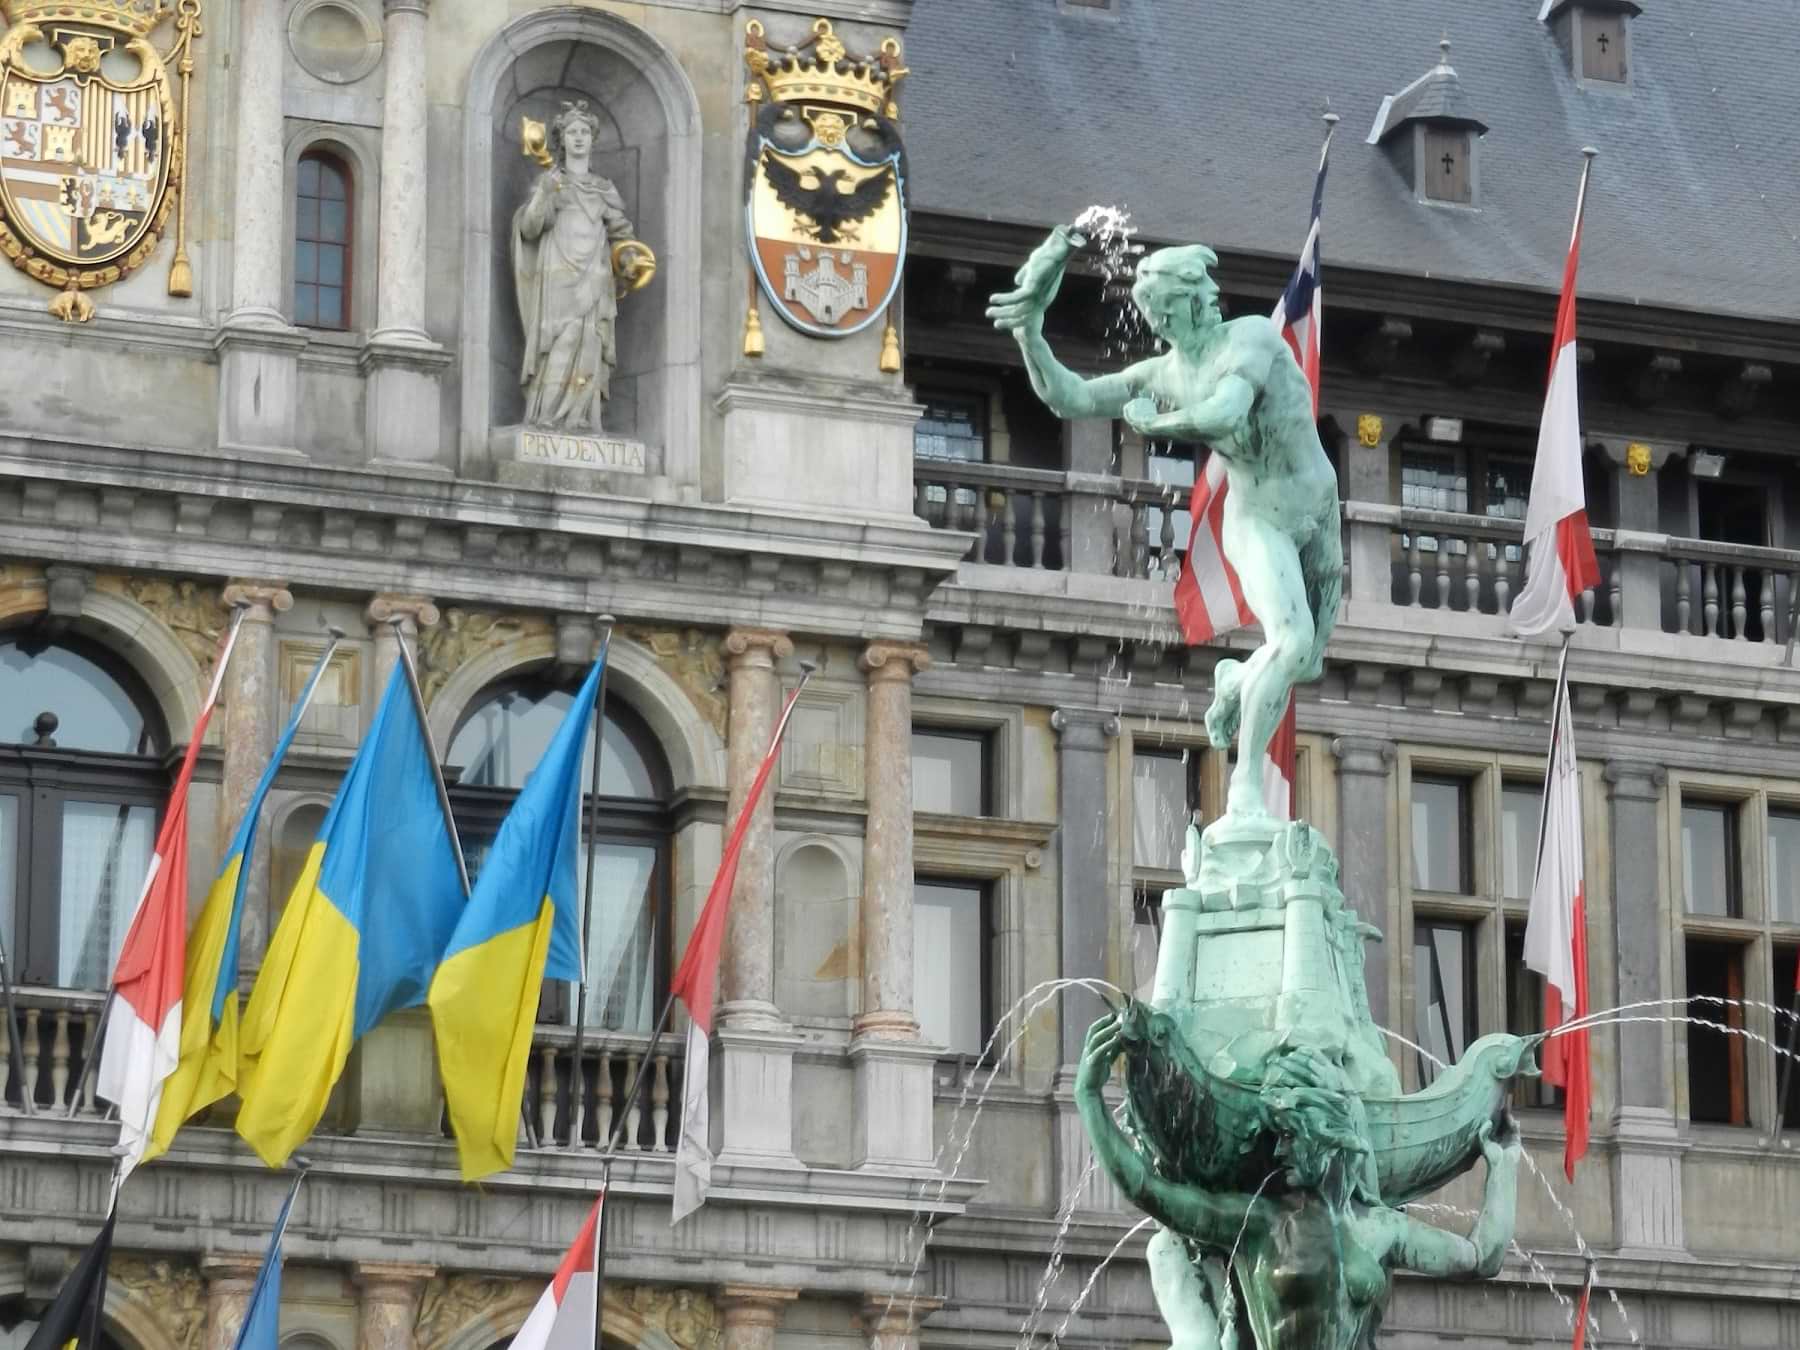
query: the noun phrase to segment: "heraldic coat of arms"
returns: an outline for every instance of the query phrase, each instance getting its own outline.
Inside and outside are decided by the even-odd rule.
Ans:
[[[790,325],[815,337],[841,337],[863,330],[883,316],[899,286],[906,244],[907,202],[906,161],[897,123],[896,87],[905,74],[897,40],[889,37],[873,57],[850,57],[829,20],[818,19],[806,44],[777,53],[769,47],[759,20],[747,25],[746,60],[752,73],[746,95],[753,109],[746,164],[748,234],[753,269],[765,296]],[[898,343],[890,317],[882,369],[898,369]],[[752,307],[745,351],[756,355],[762,340]]]
[[[9,27],[0,42],[0,252],[17,267],[61,292],[49,306],[63,320],[86,321],[95,308],[83,291],[115,282],[142,264],[154,250],[180,195],[193,41],[200,31],[200,0],[0,0]],[[170,294],[189,295],[192,290],[183,208],[176,216],[176,253],[169,280]],[[160,53],[151,40],[155,28],[172,18],[174,37],[170,50]]]

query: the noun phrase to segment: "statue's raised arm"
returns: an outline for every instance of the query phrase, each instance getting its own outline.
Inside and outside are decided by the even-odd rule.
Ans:
[[[1262,766],[1295,684],[1318,678],[1341,598],[1342,558],[1336,476],[1317,436],[1312,388],[1272,321],[1260,315],[1224,321],[1212,269],[1218,259],[1200,245],[1158,250],[1141,260],[1132,292],[1133,303],[1165,350],[1116,374],[1085,380],[1057,361],[1043,335],[1043,314],[1055,296],[1069,259],[1086,241],[1075,227],[1058,226],[1026,261],[1010,291],[993,296],[988,312],[995,324],[1018,340],[1035,392],[1062,418],[1122,417],[1142,435],[1207,444],[1226,466],[1230,489],[1223,512],[1222,545],[1248,607],[1263,628],[1264,642],[1246,661],[1224,660],[1215,670],[1215,696],[1205,722],[1213,745],[1238,748],[1226,809],[1231,816],[1265,815]]]

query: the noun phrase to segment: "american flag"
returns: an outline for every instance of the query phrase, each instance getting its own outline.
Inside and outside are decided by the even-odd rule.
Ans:
[[[1189,646],[1203,644],[1256,621],[1245,600],[1236,573],[1225,556],[1222,541],[1223,510],[1229,489],[1224,464],[1219,455],[1209,455],[1194,485],[1190,503],[1191,531],[1175,585],[1174,604],[1183,639]],[[1291,279],[1270,315],[1301,366],[1312,390],[1315,418],[1317,414],[1320,382],[1319,334],[1322,317],[1322,288],[1320,284],[1320,221],[1331,134],[1328,130],[1317,170],[1308,232]],[[1295,745],[1295,710],[1292,699],[1268,752],[1272,773],[1265,772],[1265,796],[1271,814],[1291,819]]]

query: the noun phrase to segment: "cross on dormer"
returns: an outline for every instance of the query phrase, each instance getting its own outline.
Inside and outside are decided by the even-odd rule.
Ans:
[[[1608,49],[1610,45],[1610,40],[1608,36],[1604,31],[1597,35],[1596,41],[1600,51],[1604,54]]]
[[[1446,175],[1449,175],[1453,171],[1455,163],[1454,157],[1447,151],[1443,156],[1440,162]]]

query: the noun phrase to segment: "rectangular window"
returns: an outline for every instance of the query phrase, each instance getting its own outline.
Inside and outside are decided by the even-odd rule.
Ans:
[[[1768,814],[1768,854],[1769,916],[1774,922],[1784,924],[1800,924],[1800,811],[1772,808]]]
[[[1467,780],[1415,776],[1412,781],[1411,824],[1412,888],[1454,894],[1473,894],[1470,839],[1469,786]]]
[[[60,987],[95,990],[107,989],[115,961],[136,908],[153,850],[157,813],[153,807],[109,802],[69,800],[63,812],[57,982]]]
[[[1198,754],[1188,750],[1154,750],[1134,746],[1132,776],[1133,866],[1178,873],[1188,824],[1192,820],[1197,801]]]
[[[914,455],[919,458],[946,459],[978,463],[987,460],[986,407],[984,398],[976,395],[920,391],[919,396],[925,410],[914,426]]]
[[[1132,989],[1139,999],[1151,998],[1160,946],[1160,892],[1150,888],[1140,887],[1134,892],[1133,923],[1130,939],[1130,951],[1132,966]]]
[[[983,883],[958,880],[914,878],[914,955],[915,1007],[924,1041],[943,1046],[949,1055],[980,1056],[992,1028],[989,949],[990,915],[989,887]]]
[[[1423,196],[1431,200],[1463,204],[1472,202],[1472,177],[1470,160],[1473,153],[1473,136],[1466,127],[1427,127],[1422,130],[1422,175]]]
[[[1800,1001],[1796,991],[1800,981],[1800,948],[1774,948],[1772,962],[1774,1003],[1783,1013],[1775,1018],[1775,1042],[1786,1052],[1797,1045],[1793,1015]],[[1800,1129],[1800,1068],[1786,1055],[1772,1055],[1774,1072],[1778,1093],[1782,1084],[1786,1085],[1785,1101],[1778,1106],[1783,1129]]]
[[[1603,14],[1585,8],[1579,15],[1581,38],[1580,72],[1583,78],[1622,84],[1626,79],[1626,15],[1622,13]]]
[[[1695,1121],[1736,1125],[1749,1124],[1745,1039],[1740,1033],[1744,1025],[1744,948],[1737,944],[1689,938],[1686,943],[1687,995],[1687,1039],[1690,1118]]]
[[[1407,450],[1402,456],[1402,485],[1401,504],[1406,508],[1465,513],[1469,510],[1469,485],[1467,473],[1454,453]]]
[[[1502,898],[1506,900],[1529,901],[1532,891],[1542,809],[1542,794],[1539,786],[1507,782],[1502,787],[1500,846]]]
[[[0,940],[10,962],[18,951],[16,936],[15,912],[18,890],[18,878],[22,862],[18,824],[18,799],[13,795],[0,794]],[[9,966],[9,979],[13,972]]]
[[[1524,923],[1508,923],[1505,930],[1506,1029],[1510,1034],[1526,1037],[1542,1031],[1545,1024],[1545,997],[1546,981],[1526,965],[1524,957]],[[1539,1078],[1522,1078],[1514,1079],[1512,1094],[1515,1107],[1556,1105],[1562,1093]]]
[[[1443,1066],[1455,1064],[1476,1036],[1477,1015],[1473,924],[1419,918],[1414,921],[1414,984],[1417,1042],[1422,1052],[1419,1056],[1419,1080],[1422,1086],[1430,1083]]]
[[[1742,896],[1737,844],[1737,808],[1735,804],[1700,802],[1684,799],[1681,806],[1681,831],[1685,908],[1690,915],[1735,918],[1742,917]]]
[[[991,737],[985,733],[915,727],[912,734],[912,798],[914,811],[972,818],[991,814],[989,776]]]

